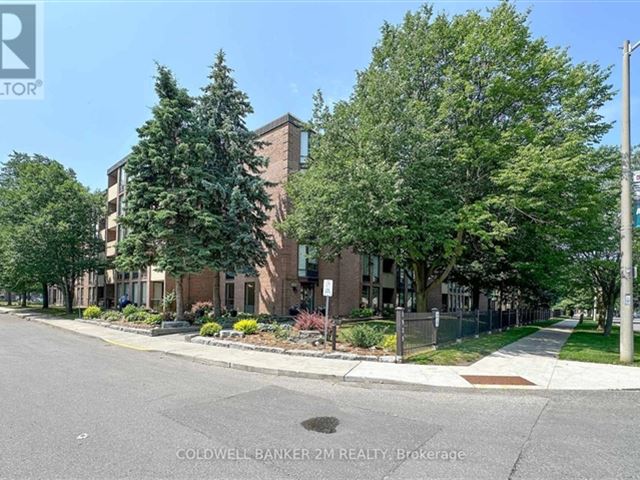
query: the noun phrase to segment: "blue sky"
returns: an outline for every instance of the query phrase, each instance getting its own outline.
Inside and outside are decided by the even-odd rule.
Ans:
[[[154,59],[171,67],[181,83],[196,95],[204,82],[216,51],[223,47],[240,87],[249,94],[255,113],[247,120],[250,127],[255,128],[288,111],[304,119],[309,117],[313,92],[320,87],[329,101],[347,97],[354,82],[356,70],[366,67],[383,21],[398,23],[407,10],[418,8],[422,2],[152,2],[148,1],[108,2],[45,1],[45,99],[40,101],[0,101],[0,160],[13,150],[47,155],[74,169],[82,182],[93,188],[105,188],[107,168],[125,155],[136,141],[135,129],[149,117],[154,100],[153,85]],[[575,61],[587,61],[614,66],[611,82],[616,89],[620,88],[620,45],[625,38],[640,41],[640,3],[608,1],[596,2],[565,1],[527,2],[517,2],[520,9],[532,8],[530,22],[535,35],[546,37],[550,44],[568,47]],[[632,117],[638,118],[632,133],[633,143],[640,143],[640,61],[632,63]],[[456,13],[472,8],[484,8],[496,2],[435,2],[435,9]],[[603,110],[609,120],[619,120],[619,97]],[[605,142],[619,144],[619,131],[615,125]]]

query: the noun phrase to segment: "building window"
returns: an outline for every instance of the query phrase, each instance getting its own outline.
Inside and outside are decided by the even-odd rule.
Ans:
[[[225,309],[229,311],[234,309],[235,303],[235,287],[234,283],[225,283]]]
[[[394,260],[390,259],[384,258],[382,262],[382,267],[383,273],[393,273]]]
[[[362,281],[365,282],[370,282],[370,259],[369,255],[362,255],[361,260],[362,258]]]
[[[235,273],[225,272],[225,279],[227,280],[231,280],[235,279]]]
[[[119,192],[124,192],[127,181],[127,175],[124,167],[123,167],[119,169]]]
[[[394,306],[393,299],[394,293],[394,289],[392,288],[383,288],[382,291],[382,303],[384,308],[393,308]]]
[[[307,167],[309,156],[309,148],[310,132],[306,131],[301,131],[300,136],[300,168],[303,169]]]
[[[244,286],[244,312],[249,313],[255,313],[255,282],[247,282]]]
[[[380,306],[379,298],[380,294],[380,288],[378,287],[372,287],[371,292],[372,290],[371,302],[371,306],[374,310],[378,311]]]
[[[164,282],[152,282],[151,293],[152,293],[151,304],[151,308],[158,311],[161,306],[164,293]]]
[[[146,307],[148,302],[147,301],[147,282],[143,280],[140,284],[140,305],[144,307]]]
[[[362,288],[360,306],[361,308],[365,308],[369,307],[370,303],[369,304],[370,292],[370,287],[367,285],[363,285]]]
[[[380,279],[380,257],[376,256],[371,256],[371,282],[374,283],[379,283]]]
[[[138,296],[137,296],[139,292],[137,283],[131,283],[131,300],[133,304],[139,305],[140,303]]]
[[[318,259],[316,250],[312,247],[304,245],[298,245],[298,276],[306,278],[318,278]]]

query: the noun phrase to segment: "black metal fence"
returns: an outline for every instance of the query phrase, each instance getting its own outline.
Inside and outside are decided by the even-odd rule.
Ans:
[[[457,341],[466,337],[472,337],[517,326],[526,325],[550,319],[554,316],[560,316],[561,311],[552,311],[548,309],[507,309],[503,310],[438,312],[434,310],[429,313],[409,313],[398,307],[396,311],[397,356],[406,357],[424,350],[440,345]]]

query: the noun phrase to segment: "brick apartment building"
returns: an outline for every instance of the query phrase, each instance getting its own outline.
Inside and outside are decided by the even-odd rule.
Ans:
[[[277,247],[269,254],[266,266],[259,269],[254,277],[230,272],[220,273],[220,295],[225,309],[256,313],[287,315],[293,306],[311,309],[323,306],[321,280],[334,279],[334,295],[331,300],[330,313],[344,315],[361,306],[368,306],[379,309],[401,305],[413,310],[415,306],[415,297],[410,278],[389,259],[346,251],[334,262],[318,260],[311,248],[283,235],[274,226],[286,213],[287,204],[284,185],[289,175],[304,169],[308,158],[309,132],[304,130],[303,123],[289,113],[256,130],[259,137],[265,144],[260,154],[269,158],[269,165],[263,176],[275,185],[268,190],[274,205],[266,229],[274,238]],[[114,269],[85,275],[76,290],[78,306],[97,304],[110,308],[114,306],[121,295],[127,293],[133,303],[158,309],[163,296],[174,289],[173,279],[161,271],[150,267],[139,272],[121,272]],[[106,258],[115,258],[117,242],[126,234],[116,219],[123,213],[126,188],[125,158],[108,169],[107,214],[105,221],[98,226],[99,233],[106,243]],[[471,296],[465,289],[450,283],[434,285],[429,296],[429,305],[440,309],[469,308]],[[207,271],[186,277],[184,288],[186,303],[211,300],[213,296],[213,272]],[[482,298],[481,307],[486,309],[486,298]]]

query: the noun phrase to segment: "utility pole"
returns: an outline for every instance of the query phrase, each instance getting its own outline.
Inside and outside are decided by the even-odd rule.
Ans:
[[[633,292],[633,247],[632,202],[630,122],[630,56],[640,43],[631,46],[629,41],[625,40],[623,44],[622,101],[622,142],[621,146],[622,166],[621,193],[621,276],[620,299],[620,362],[629,363],[633,361],[634,349],[633,315],[634,311]]]

